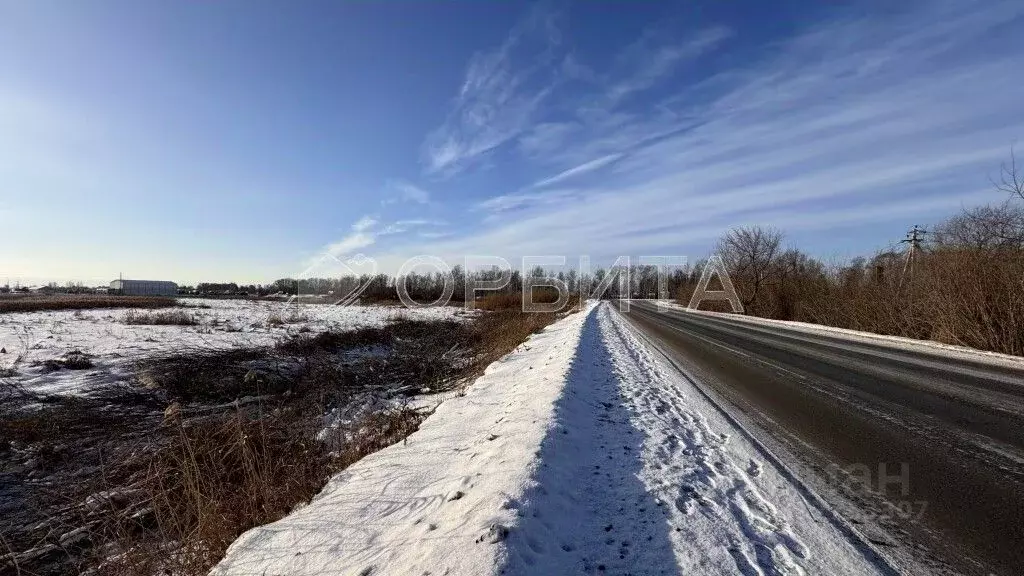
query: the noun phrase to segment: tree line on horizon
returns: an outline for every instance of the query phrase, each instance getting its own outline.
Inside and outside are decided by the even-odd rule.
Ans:
[[[772,319],[798,321],[935,341],[1024,356],[1024,178],[1012,150],[993,185],[1000,198],[989,204],[967,208],[930,228],[925,241],[887,248],[869,257],[858,257],[844,263],[828,263],[795,247],[784,247],[784,232],[770,227],[752,226],[732,229],[720,238],[713,253],[720,256],[747,314]],[[265,296],[323,296],[347,294],[363,284],[362,301],[397,301],[396,278],[385,273],[372,276],[328,278],[282,278],[268,285],[198,284],[196,293]],[[453,285],[452,303],[466,302],[473,281],[495,281],[502,277],[498,268],[470,271],[455,265],[448,277],[440,272],[409,274],[403,278],[409,296],[422,304],[442,299],[446,281]],[[580,274],[576,269],[548,270],[538,267],[525,274],[515,269],[500,294],[519,294],[530,279],[557,278],[574,294],[589,294],[609,276],[623,273],[623,268],[598,268],[591,274]],[[602,298],[659,298],[657,266],[635,264],[628,268],[628,283],[610,282]],[[689,303],[707,259],[667,270],[662,288],[683,304]],[[540,294],[534,301],[553,302],[557,295],[552,288],[534,288]],[[702,304],[702,309],[729,311],[725,301]]]

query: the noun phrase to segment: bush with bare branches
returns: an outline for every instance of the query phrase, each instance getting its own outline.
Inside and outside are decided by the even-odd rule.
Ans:
[[[869,259],[857,258],[845,265],[829,267],[795,249],[780,251],[781,233],[759,228],[741,228],[730,231],[718,245],[747,314],[783,320],[795,320],[891,335],[931,340],[1024,356],[1024,208],[1012,199],[1001,205],[967,209],[936,227],[935,242],[916,252],[911,266],[906,255],[887,250]],[[1024,179],[1017,175],[1015,164],[1005,167],[999,189],[1017,199],[1024,190]],[[676,296],[682,302],[688,302],[694,282],[685,282]]]

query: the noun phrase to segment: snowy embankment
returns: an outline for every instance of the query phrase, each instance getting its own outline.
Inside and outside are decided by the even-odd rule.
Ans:
[[[149,356],[190,351],[268,346],[302,332],[317,333],[380,326],[399,318],[430,320],[448,318],[464,313],[461,309],[452,307],[408,309],[391,306],[337,306],[244,300],[186,299],[184,308],[135,311],[144,314],[159,313],[165,310],[183,310],[195,317],[197,326],[157,325],[129,325],[124,320],[131,309],[106,309],[71,311],[45,311],[0,314],[0,371],[12,374],[7,380],[34,394],[84,395],[108,385],[130,380],[133,375],[132,362]],[[45,365],[79,351],[92,362],[92,367],[80,370],[55,370]]]
[[[643,345],[609,305],[594,306],[557,322],[494,365],[462,395],[443,402],[408,440],[369,456],[334,478],[311,503],[278,522],[247,532],[233,544],[214,574],[466,575],[497,574],[868,574],[876,572],[854,545],[802,499],[800,490],[775,468],[686,380]]]

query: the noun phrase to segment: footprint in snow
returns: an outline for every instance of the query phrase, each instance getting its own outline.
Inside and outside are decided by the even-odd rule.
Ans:
[[[750,476],[755,477],[759,477],[762,472],[762,467],[760,463],[756,461],[750,460],[747,472]]]

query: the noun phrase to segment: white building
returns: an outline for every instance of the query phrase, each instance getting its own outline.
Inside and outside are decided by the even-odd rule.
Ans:
[[[177,294],[178,286],[174,282],[166,281],[136,280],[115,280],[110,283],[109,293],[116,294],[142,296],[173,296]]]

